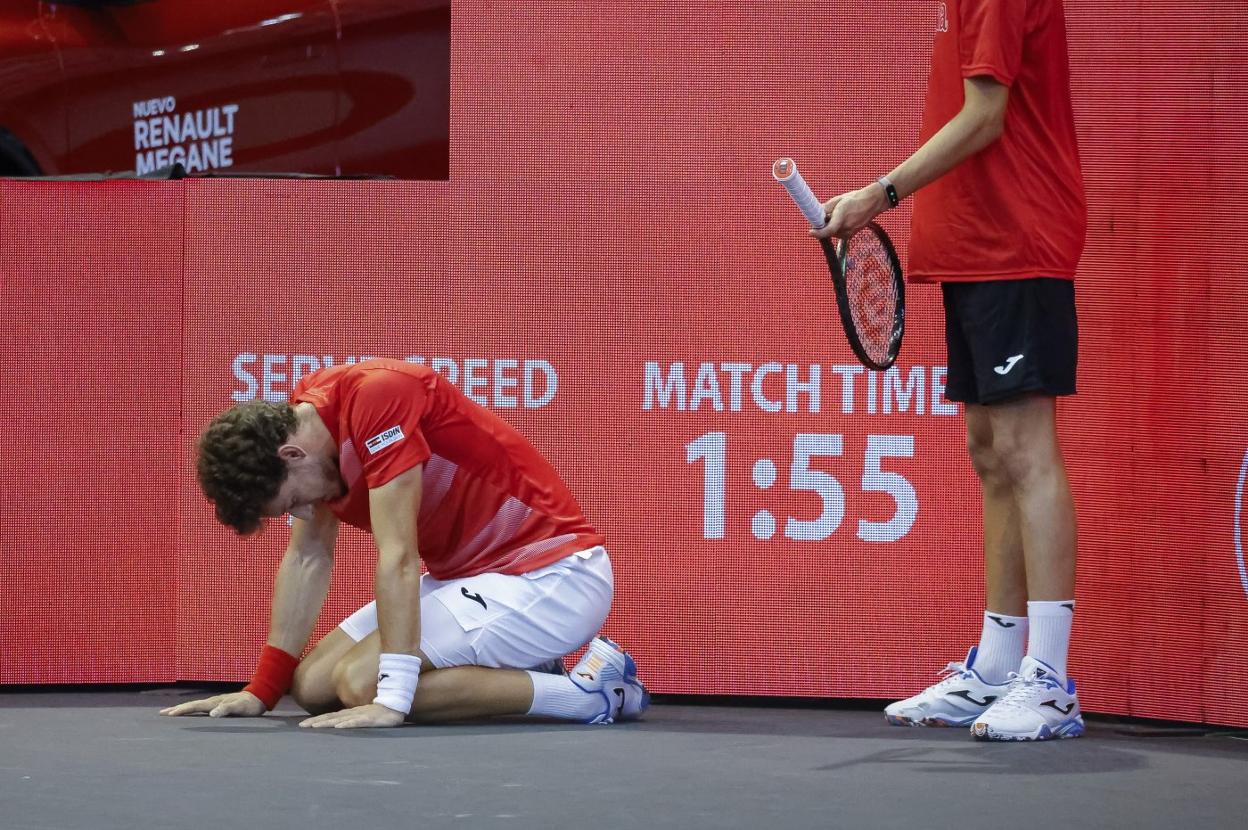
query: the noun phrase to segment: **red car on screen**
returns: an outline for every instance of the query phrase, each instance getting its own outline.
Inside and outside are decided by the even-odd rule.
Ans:
[[[140,174],[180,162],[189,174],[268,172],[394,176],[413,179],[447,179],[449,171],[450,2],[430,0],[77,0],[70,2],[8,0],[0,4],[0,175],[55,175],[133,170]]]

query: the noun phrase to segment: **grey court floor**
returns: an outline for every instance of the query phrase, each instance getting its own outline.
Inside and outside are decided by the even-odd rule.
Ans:
[[[1092,719],[1085,739],[1029,745],[977,744],[961,731],[887,727],[877,711],[656,704],[641,723],[601,727],[513,721],[367,731],[315,731],[295,728],[301,714],[287,698],[269,717],[246,720],[158,717],[155,710],[198,693],[183,687],[144,691],[0,692],[0,830],[143,828],[282,830],[286,828],[582,828],[996,828],[1248,828],[1248,732],[1171,728]]]

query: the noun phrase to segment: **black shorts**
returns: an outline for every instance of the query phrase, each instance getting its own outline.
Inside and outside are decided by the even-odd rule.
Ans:
[[[951,401],[976,404],[996,404],[1026,393],[1037,392],[1055,396],[1075,394],[1078,335],[1073,279],[1032,278],[1016,280],[942,283],[948,357],[948,372],[945,395]]]

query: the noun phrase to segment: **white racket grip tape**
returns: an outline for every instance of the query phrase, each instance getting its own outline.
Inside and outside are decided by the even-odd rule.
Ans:
[[[783,185],[805,216],[813,228],[822,228],[826,223],[826,216],[821,203],[816,197],[799,172],[796,164],[791,158],[780,158],[773,165],[773,177]]]

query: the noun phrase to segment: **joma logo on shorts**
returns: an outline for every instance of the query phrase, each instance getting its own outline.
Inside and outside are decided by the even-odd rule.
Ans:
[[[382,432],[366,441],[366,448],[371,454],[375,454],[379,451],[390,445],[402,440],[405,437],[400,426],[394,426]]]

